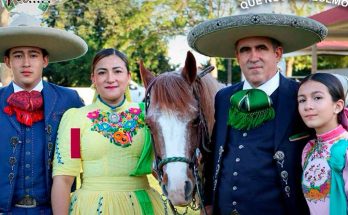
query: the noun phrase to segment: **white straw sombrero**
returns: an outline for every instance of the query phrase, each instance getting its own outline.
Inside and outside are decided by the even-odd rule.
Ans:
[[[38,47],[46,50],[49,55],[49,62],[57,62],[69,60],[77,58],[85,54],[88,49],[86,42],[78,36],[72,33],[62,30],[54,28],[40,26],[40,21],[34,17],[26,14],[19,14],[10,24],[8,27],[0,27],[0,62],[3,62],[5,52],[10,49],[16,47],[25,46]]]
[[[188,43],[191,48],[200,53],[207,56],[230,58],[235,56],[235,45],[238,40],[249,37],[258,36],[262,36],[274,38],[280,42],[284,49],[284,53],[286,53],[302,49],[321,41],[326,37],[328,31],[326,27],[320,23],[312,19],[308,18],[290,15],[272,14],[249,14],[245,15],[239,15],[219,18],[200,23],[191,30],[188,35]]]

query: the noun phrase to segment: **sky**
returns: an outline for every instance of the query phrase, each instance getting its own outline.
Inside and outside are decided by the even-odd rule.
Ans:
[[[209,58],[196,52],[189,47],[187,41],[186,36],[178,36],[171,40],[170,39],[169,46],[168,55],[170,58],[170,63],[175,64],[183,65],[185,61],[187,51],[191,51],[195,57],[197,62],[197,63],[204,64],[209,60]]]

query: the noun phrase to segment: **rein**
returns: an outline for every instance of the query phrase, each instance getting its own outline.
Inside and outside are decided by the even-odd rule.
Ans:
[[[202,209],[203,214],[207,214],[205,208],[203,204],[202,195],[202,182],[198,170],[198,158],[200,154],[199,145],[195,150],[191,158],[183,157],[169,157],[162,159],[158,156],[156,151],[155,144],[153,144],[154,149],[155,153],[155,159],[153,167],[154,172],[157,174],[160,185],[162,185],[163,173],[163,166],[169,163],[174,162],[183,162],[188,164],[190,169],[191,169],[195,179],[195,185],[192,196],[193,196],[192,205],[190,205],[191,209],[196,210]],[[215,67],[209,66],[200,73],[196,78],[195,82],[195,86],[193,86],[193,93],[198,105],[199,112],[198,119],[199,119],[198,130],[199,141],[204,150],[206,150],[206,145],[209,140],[209,135],[208,130],[207,123],[204,116],[200,101],[199,89],[197,89],[196,85],[199,85],[202,77],[213,70]],[[146,90],[145,97],[145,111],[147,112],[150,105],[151,90],[157,80],[157,76],[151,80]],[[174,214],[178,214],[178,211],[169,199],[163,200],[165,204],[168,201],[171,208]],[[200,202],[199,206],[196,205],[195,195],[197,192]],[[154,140],[153,135],[151,130],[151,139]],[[183,214],[187,214],[187,207],[185,211]],[[166,198],[167,196],[166,192],[163,192]]]

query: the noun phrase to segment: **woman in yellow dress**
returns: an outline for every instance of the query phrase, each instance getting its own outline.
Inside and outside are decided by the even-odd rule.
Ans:
[[[146,174],[151,172],[153,153],[149,131],[144,122],[144,110],[141,104],[129,102],[126,98],[125,92],[130,80],[130,75],[126,55],[114,49],[105,49],[97,53],[93,60],[91,78],[98,94],[94,103],[85,107],[70,109],[65,113],[59,126],[53,168],[52,206],[54,214],[78,214],[82,215],[95,214],[125,215],[129,214],[142,215],[165,214],[163,202],[158,192],[150,188]],[[80,175],[82,171],[82,180],[81,187],[70,196],[70,191],[75,177]]]

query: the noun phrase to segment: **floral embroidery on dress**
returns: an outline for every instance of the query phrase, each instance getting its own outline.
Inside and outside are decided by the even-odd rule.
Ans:
[[[129,108],[129,109],[119,113],[114,112],[110,112],[99,110],[99,109],[88,113],[87,116],[92,122],[92,126],[91,130],[96,131],[102,134],[102,135],[110,140],[110,142],[118,146],[127,147],[131,145],[132,141],[132,137],[136,135],[138,130],[145,126],[144,119],[144,115],[140,108]]]
[[[315,202],[322,200],[328,197],[330,191],[331,171],[327,159],[329,157],[329,153],[328,146],[322,143],[317,142],[308,153],[304,164],[303,181],[303,186],[302,184],[304,194],[307,200]]]

